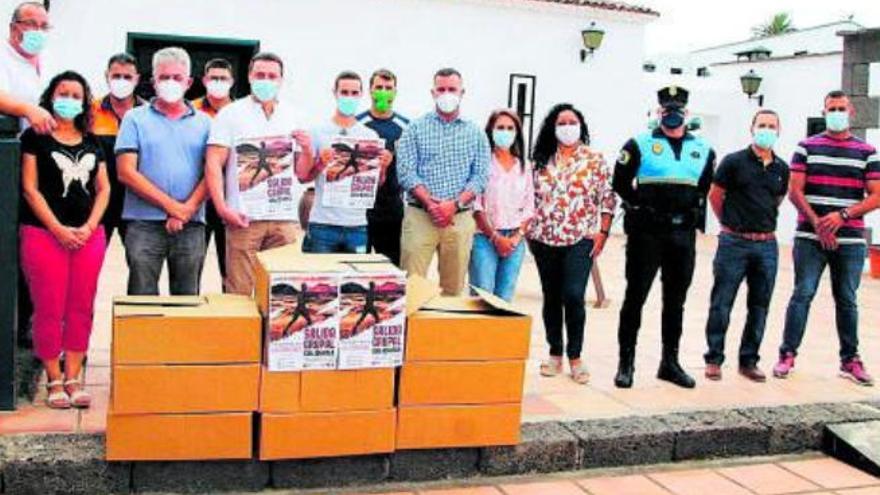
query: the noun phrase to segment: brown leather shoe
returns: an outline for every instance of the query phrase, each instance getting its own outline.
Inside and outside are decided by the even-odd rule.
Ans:
[[[721,366],[717,364],[710,364],[712,363],[706,365],[705,373],[705,377],[710,380],[717,381],[722,380],[722,373]]]
[[[757,382],[766,382],[766,375],[756,366],[752,366],[750,367],[739,367],[739,373],[743,376],[752,381]]]

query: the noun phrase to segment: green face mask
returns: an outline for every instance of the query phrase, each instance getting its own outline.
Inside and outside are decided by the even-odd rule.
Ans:
[[[392,101],[395,95],[395,92],[390,90],[376,90],[371,93],[374,104],[374,108],[381,113],[385,113],[391,109]]]

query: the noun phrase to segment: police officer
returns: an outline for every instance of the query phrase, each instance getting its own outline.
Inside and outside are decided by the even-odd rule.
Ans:
[[[685,388],[693,388],[696,381],[684,371],[678,360],[679,344],[682,331],[683,308],[694,270],[696,229],[705,229],[706,196],[710,187],[716,155],[707,142],[686,130],[688,91],[681,87],[669,86],[658,91],[659,111],[659,127],[629,140],[622,149],[615,168],[612,188],[622,197],[625,213],[624,226],[628,239],[626,250],[626,271],[627,285],[624,302],[621,310],[618,334],[620,359],[615,385],[620,388],[630,388],[633,381],[635,350],[643,306],[658,270],[662,271],[661,279],[663,294],[662,329],[663,354],[657,377]]]

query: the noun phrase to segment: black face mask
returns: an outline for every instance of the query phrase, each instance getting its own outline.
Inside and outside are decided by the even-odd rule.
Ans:
[[[667,113],[663,114],[661,120],[661,125],[666,128],[671,129],[675,129],[679,128],[684,125],[684,113],[679,110],[668,110]]]

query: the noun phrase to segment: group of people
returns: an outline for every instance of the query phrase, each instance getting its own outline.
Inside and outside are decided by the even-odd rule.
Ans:
[[[780,132],[779,115],[764,108],[752,120],[752,143],[715,164],[717,156],[706,140],[686,130],[688,91],[672,85],[658,91],[658,126],[626,142],[613,167],[590,144],[589,128],[582,112],[568,103],[554,106],[543,121],[532,150],[526,149],[521,121],[513,110],[494,111],[483,128],[461,117],[459,110],[465,92],[462,75],[452,68],[438,70],[433,79],[434,110],[412,121],[393,111],[398,77],[387,69],[376,70],[366,82],[355,72],[343,71],[331,83],[336,106],[324,125],[303,130],[278,92],[286,76],[283,59],[269,51],[255,54],[248,65],[249,95],[234,101],[230,94],[236,82],[231,63],[220,58],[207,62],[201,76],[207,95],[192,102],[184,97],[193,82],[190,56],[175,46],[156,51],[152,60],[153,99],[145,102],[134,93],[141,75],[135,59],[125,53],[110,57],[105,74],[109,94],[94,99],[87,81],[75,71],[61,72],[43,88],[40,55],[50,25],[42,4],[26,1],[13,12],[8,43],[0,55],[0,113],[20,117],[26,129],[21,136],[22,161],[21,266],[33,304],[34,347],[47,369],[50,407],[88,407],[90,400],[79,378],[91,331],[96,288],[106,246],[115,231],[122,239],[129,271],[128,294],[158,295],[160,274],[167,263],[170,294],[197,295],[207,248],[213,235],[226,292],[252,294],[257,252],[295,243],[302,234],[303,250],[318,253],[382,253],[411,274],[426,276],[436,252],[443,295],[460,295],[467,282],[511,301],[527,248],[535,258],[543,294],[543,321],[550,353],[539,369],[544,377],[561,374],[567,356],[572,380],[585,385],[591,378],[582,358],[585,322],[585,292],[592,266],[605,247],[619,201],[625,214],[627,288],[619,319],[619,365],[615,385],[632,387],[636,345],[643,307],[658,270],[662,272],[662,357],[657,378],[691,389],[696,382],[678,363],[683,311],[694,268],[696,231],[704,229],[708,205],[722,223],[707,328],[706,378],[721,380],[725,337],[733,300],[744,279],[748,286],[748,315],[739,352],[739,373],[757,382],[766,380],[757,363],[777,268],[778,247],[774,235],[779,206],[787,194],[800,213],[794,249],[795,289],[788,306],[782,347],[773,374],[782,379],[792,371],[813,296],[826,265],[830,268],[841,347],[841,373],[863,385],[873,384],[858,355],[856,294],[865,256],[864,215],[880,206],[880,160],[874,148],[850,133],[849,119],[855,113],[847,95],[835,90],[824,99],[827,131],[801,142],[789,166],[772,150]],[[292,166],[299,182],[314,185],[314,199],[303,193],[303,217],[256,219],[242,211],[235,143],[261,136],[288,136],[298,150]],[[343,208],[323,202],[331,144],[339,136],[383,139],[386,149],[378,156],[381,182],[373,208]],[[370,109],[359,113],[360,102],[369,91]]]

